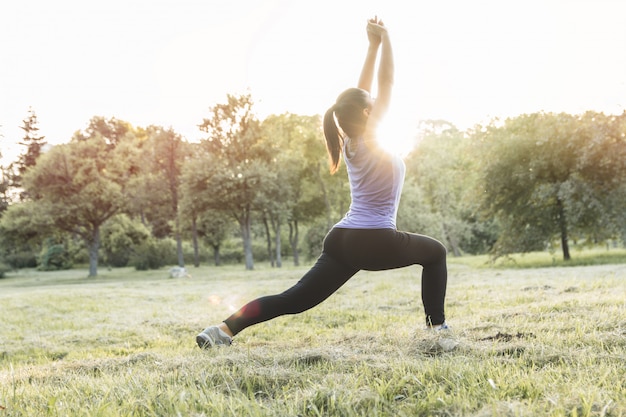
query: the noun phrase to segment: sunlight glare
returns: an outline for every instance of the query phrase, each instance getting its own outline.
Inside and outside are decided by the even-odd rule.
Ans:
[[[378,140],[381,147],[391,153],[404,157],[408,155],[416,147],[416,134],[415,129],[408,120],[390,115],[383,120],[378,129]]]

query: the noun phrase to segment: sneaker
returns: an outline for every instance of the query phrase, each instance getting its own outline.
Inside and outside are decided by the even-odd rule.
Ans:
[[[203,349],[207,349],[219,345],[232,345],[232,338],[223,331],[216,326],[212,326],[207,328],[196,336],[196,341],[199,347]]]
[[[431,333],[435,341],[435,349],[447,352],[454,350],[459,344],[459,342],[456,338],[451,328],[445,322],[438,325],[427,326],[426,329],[427,332]]]
[[[438,332],[439,331],[444,331],[451,330],[451,329],[447,324],[445,321],[444,323],[437,325],[427,325],[425,329],[426,330]]]

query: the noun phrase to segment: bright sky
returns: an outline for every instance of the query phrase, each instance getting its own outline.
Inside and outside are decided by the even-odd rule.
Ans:
[[[376,14],[384,19],[392,36],[396,65],[394,100],[389,119],[396,127],[391,135],[398,140],[410,140],[420,119],[445,119],[463,129],[488,120],[544,110],[579,113],[590,109],[618,115],[626,109],[626,2],[622,0],[443,0],[439,1],[369,0],[15,0],[0,3],[0,135],[0,149],[7,158],[23,149],[14,145],[24,135],[20,128],[30,105],[38,115],[40,131],[50,143],[66,143],[75,131],[84,129],[93,116],[115,117],[141,127],[154,124],[173,128],[191,141],[203,137],[197,127],[212,105],[224,102],[227,94],[251,93],[261,118],[272,113],[323,114],[342,90],[355,85],[367,45],[365,26],[367,18]]]

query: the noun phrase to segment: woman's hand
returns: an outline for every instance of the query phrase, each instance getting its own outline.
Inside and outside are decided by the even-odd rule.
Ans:
[[[387,29],[384,25],[383,21],[376,17],[369,20],[367,26],[367,30],[368,38],[371,43],[380,44],[382,36],[387,35]]]
[[[368,20],[367,28],[367,34],[370,45],[376,46],[380,45],[382,32],[387,30],[384,26],[383,22],[376,17]]]

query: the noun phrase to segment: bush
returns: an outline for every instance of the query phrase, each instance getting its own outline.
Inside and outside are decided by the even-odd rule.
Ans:
[[[212,249],[207,248],[202,241],[199,241],[198,254],[200,264],[209,263],[213,263],[213,253]],[[193,264],[194,254],[193,244],[191,242],[183,241],[183,255],[185,260],[189,265]]]
[[[67,249],[64,244],[55,243],[52,239],[48,239],[43,247],[39,257],[39,265],[38,269],[44,271],[49,271],[69,269],[73,266],[71,253]]]
[[[176,257],[176,246],[172,239],[165,239],[159,240],[151,238],[136,247],[133,253],[130,257],[129,264],[135,267],[136,270],[143,270],[158,269],[166,265],[178,264]]]
[[[4,278],[6,273],[7,271],[8,273],[11,269],[9,266],[4,263],[0,262],[0,278]]]
[[[76,265],[88,265],[90,261],[89,258],[89,252],[88,247],[87,249],[83,243],[81,246],[73,245],[72,256],[72,262]]]
[[[101,247],[103,254],[104,262],[108,265],[114,267],[123,267],[128,265],[133,248],[139,246],[150,237],[150,231],[139,221],[134,221],[126,215],[121,214],[113,217],[103,225],[101,232]]]
[[[475,218],[471,218],[467,220],[470,227],[470,233],[461,238],[460,245],[464,251],[472,255],[484,254],[489,253],[494,246],[499,236],[499,226],[495,220],[491,219],[484,221],[479,221]]]
[[[324,239],[328,232],[327,226],[325,221],[320,220],[311,225],[305,234],[304,243],[306,247],[306,252],[304,252],[309,260],[318,258],[321,253],[323,248],[323,243]]]
[[[37,267],[37,254],[32,251],[24,250],[13,253],[6,254],[4,257],[4,261],[10,268],[14,269],[29,268],[33,268]]]
[[[219,251],[221,265],[228,264],[239,264],[244,262],[244,257],[242,245],[240,238],[229,238],[222,241]],[[207,263],[213,265],[215,262],[213,248],[209,245],[207,245]]]

